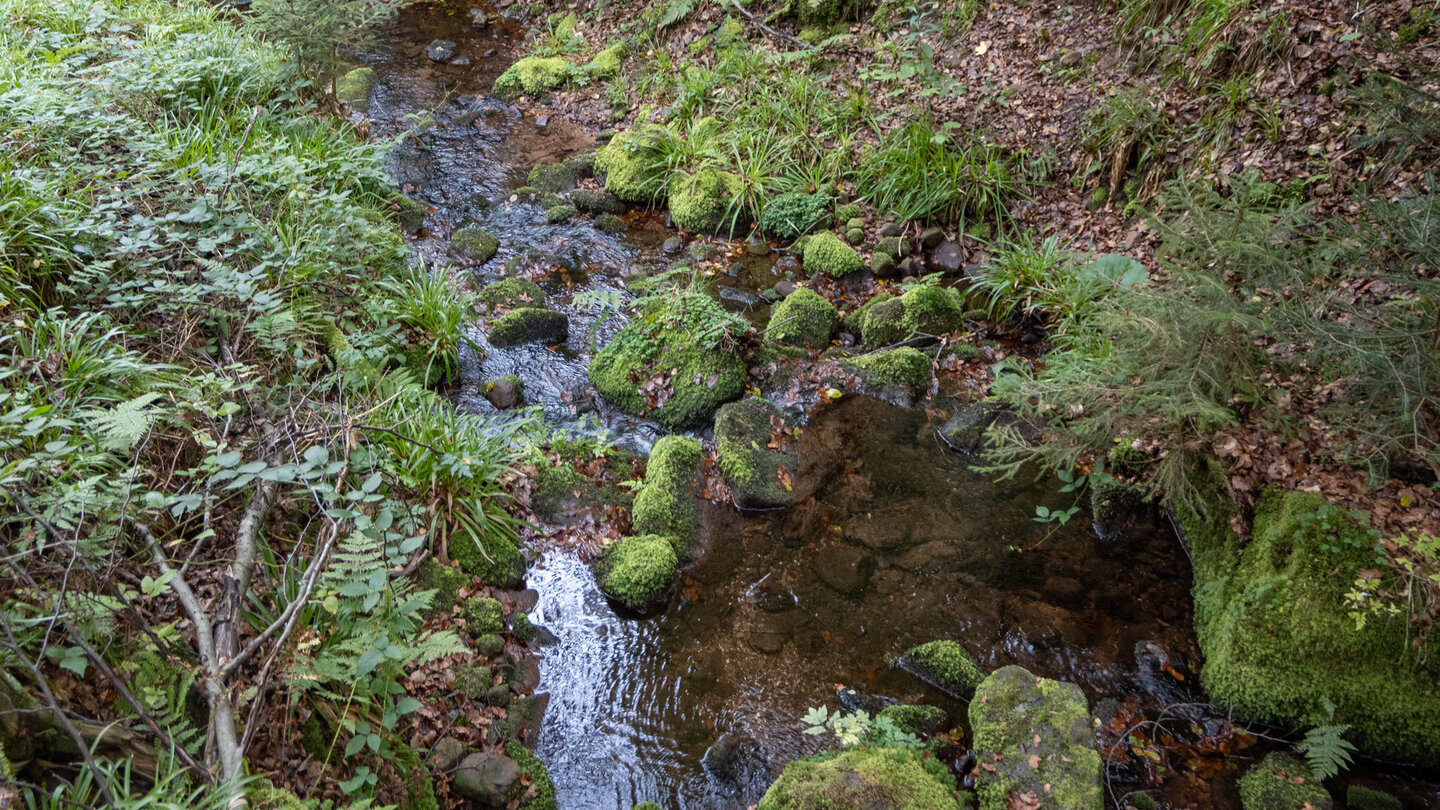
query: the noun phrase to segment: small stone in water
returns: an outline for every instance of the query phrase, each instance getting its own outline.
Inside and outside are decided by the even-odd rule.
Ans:
[[[488,22],[488,17],[483,9],[474,8],[469,10],[472,20],[472,26],[478,29],[486,26]]]
[[[456,45],[453,41],[443,40],[434,40],[426,49],[427,56],[433,61],[441,62],[449,60],[454,54]]]
[[[936,265],[943,271],[949,273],[959,271],[963,264],[963,252],[958,242],[948,241],[939,245],[935,250],[933,259]]]
[[[543,130],[548,126],[548,115],[543,115],[543,114],[536,117],[536,127]]]

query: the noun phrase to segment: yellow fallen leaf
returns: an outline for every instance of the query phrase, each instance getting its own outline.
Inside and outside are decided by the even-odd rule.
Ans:
[[[982,56],[986,54],[990,47],[990,41],[982,41],[975,49],[975,54]]]

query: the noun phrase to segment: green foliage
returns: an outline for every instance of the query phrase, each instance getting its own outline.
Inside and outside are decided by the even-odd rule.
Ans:
[[[918,749],[924,746],[914,734],[899,727],[891,716],[880,715],[873,718],[866,712],[844,713],[837,710],[831,715],[824,706],[811,708],[802,719],[808,726],[803,732],[808,735],[821,735],[827,732],[833,733],[842,748],[851,748],[863,745],[899,749]]]
[[[829,210],[832,198],[829,194],[821,192],[810,194],[799,192],[787,192],[772,199],[765,207],[760,222],[761,229],[766,233],[784,239],[794,239],[829,221]]]
[[[1356,748],[1343,738],[1343,734],[1350,728],[1346,725],[1320,725],[1309,730],[1302,741],[1295,746],[1295,750],[1304,756],[1308,765],[1317,779],[1322,780],[1332,778],[1348,768]]]
[[[396,15],[402,0],[254,0],[249,13],[242,18],[246,26],[261,38],[273,41],[284,47],[299,72],[319,83],[336,77],[346,58],[372,47],[376,41],[375,30]]]
[[[1009,205],[1020,196],[1023,180],[1014,160],[1001,148],[970,134],[957,141],[955,133],[960,126],[953,122],[940,123],[924,118],[909,122],[888,135],[879,148],[863,158],[856,181],[859,194],[879,211],[890,211],[902,219],[948,222],[987,220],[1003,224],[1009,220]]]
[[[1090,112],[1084,137],[1084,145],[1091,153],[1102,173],[1099,189],[1108,192],[1107,196],[1113,198],[1122,188],[1126,174],[1132,173],[1139,182],[1142,198],[1148,198],[1157,188],[1168,168],[1164,160],[1175,139],[1174,126],[1164,106],[1155,96],[1153,88],[1138,86],[1125,89],[1104,99]]]
[[[1136,44],[1144,43],[1145,62],[1159,61],[1173,66],[1183,65],[1184,73],[1199,87],[1210,79],[1250,74],[1285,54],[1293,41],[1290,23],[1282,9],[1271,6],[1257,7],[1248,0],[1124,0],[1121,5],[1120,36]]]

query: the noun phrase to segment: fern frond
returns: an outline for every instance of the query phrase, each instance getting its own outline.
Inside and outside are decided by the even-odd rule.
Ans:
[[[154,392],[147,392],[124,402],[110,409],[85,411],[80,414],[88,428],[98,434],[99,445],[106,450],[123,452],[131,449],[148,433],[158,414],[158,410],[151,405],[161,396]]]
[[[1303,754],[1314,775],[1321,780],[1329,779],[1349,767],[1356,748],[1343,738],[1343,733],[1349,729],[1349,725],[1321,725],[1308,731],[1303,741],[1296,746],[1296,750]]]

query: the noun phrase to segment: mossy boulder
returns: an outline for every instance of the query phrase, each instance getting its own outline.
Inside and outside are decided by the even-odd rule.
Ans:
[[[1317,494],[1269,488],[1256,503],[1251,541],[1242,548],[1229,526],[1228,498],[1218,494],[1204,519],[1187,509],[1177,509],[1194,561],[1195,627],[1205,662],[1200,681],[1214,702],[1249,720],[1297,725],[1333,723],[1350,725],[1347,736],[1363,753],[1432,765],[1440,763],[1440,662],[1416,663],[1405,616],[1371,617],[1359,630],[1344,601],[1361,571],[1375,566],[1374,539],[1365,526]],[[1222,482],[1209,484],[1219,494]]]
[[[499,242],[498,237],[478,226],[472,225],[458,230],[452,236],[447,251],[451,258],[466,264],[482,264],[492,259],[498,250]]]
[[[767,448],[772,436],[772,418],[779,418],[779,411],[766,400],[756,397],[748,397],[722,407],[717,414],[714,430],[718,465],[725,481],[731,488],[737,506],[748,509],[758,509],[788,506],[795,500],[788,484],[789,476],[782,484],[781,469],[794,469],[795,463],[792,455]]]
[[[518,584],[523,576],[525,568],[525,561],[522,553],[510,540],[493,532],[478,535],[468,532],[457,532],[451,536],[449,544],[449,555],[466,572],[493,586],[508,587]]]
[[[494,659],[503,654],[505,649],[504,639],[496,632],[475,637],[473,645],[476,655],[485,659]]]
[[[486,597],[471,597],[464,602],[462,609],[462,616],[466,621],[466,630],[471,636],[502,632],[504,626],[504,610],[500,601]]]
[[[1349,785],[1345,797],[1346,810],[1404,810],[1404,805],[1402,801],[1393,795],[1384,791],[1358,785]]]
[[[480,301],[490,308],[542,307],[545,302],[545,295],[539,286],[528,280],[516,278],[507,278],[488,285],[479,293]]]
[[[885,255],[897,262],[910,254],[910,246],[907,240],[897,236],[883,237],[877,243],[874,250],[877,255]]]
[[[933,285],[926,285],[911,289],[899,298],[882,298],[878,296],[866,304],[863,315],[855,315],[860,334],[866,345],[877,348],[890,345],[921,336],[936,336],[960,329],[965,318],[957,296],[949,289]]]
[[[617,215],[610,213],[603,213],[595,217],[594,222],[594,227],[599,231],[608,235],[617,236],[624,233],[627,229],[622,219]]]
[[[538,165],[532,168],[528,176],[529,186],[539,189],[543,193],[562,193],[574,188],[580,173],[580,167],[566,160],[558,163]]]
[[[594,215],[621,213],[626,206],[613,194],[604,190],[582,189],[574,190],[570,195],[570,202],[582,213]]]
[[[847,225],[853,220],[859,218],[863,224],[862,214],[860,206],[854,203],[846,203],[836,207],[834,211],[834,218],[836,222]]]
[[[456,690],[469,697],[481,698],[492,688],[494,672],[491,666],[465,662],[456,666],[454,670],[454,685]]]
[[[579,211],[573,206],[564,204],[560,204],[549,207],[546,211],[546,219],[548,224],[560,224],[568,221],[576,215]]]
[[[766,341],[788,345],[820,349],[827,347],[841,324],[837,309],[822,296],[809,288],[798,288],[774,307],[765,336]]]
[[[803,264],[808,273],[823,273],[840,279],[862,269],[864,264],[861,255],[831,232],[825,231],[811,236],[804,247]]]
[[[414,574],[414,585],[419,590],[435,590],[427,606],[420,614],[426,618],[449,612],[456,603],[460,589],[469,584],[470,578],[468,574],[454,567],[444,565],[432,558],[422,563]]]
[[[678,559],[687,559],[699,538],[696,487],[705,453],[699,441],[690,437],[668,436],[656,442],[647,466],[644,484],[636,495],[632,511],[632,526],[638,534],[664,536],[672,543]]]
[[[1298,758],[1283,752],[1275,752],[1268,755],[1248,771],[1237,783],[1244,810],[1331,810],[1334,801],[1307,765]]]
[[[946,692],[962,699],[969,699],[985,676],[968,652],[957,642],[950,640],[936,640],[912,648],[905,652],[897,662],[901,667]]]
[[[557,800],[554,786],[545,766],[525,745],[513,740],[505,744],[505,753],[518,767],[521,777],[520,781],[529,786],[520,797],[518,808],[522,810],[557,810]]]
[[[367,67],[362,67],[351,70],[339,78],[336,82],[335,91],[337,100],[360,112],[368,111],[369,99],[377,78],[374,69]]]
[[[859,334],[866,345],[875,348],[879,348],[899,343],[907,339],[913,331],[905,323],[905,309],[903,301],[899,298],[890,297],[884,300],[870,302],[865,312]]]
[[[508,100],[523,95],[538,95],[555,89],[563,85],[569,77],[569,65],[563,57],[543,57],[534,56],[521,59],[512,65],[495,80],[491,91],[495,97]]]
[[[938,707],[929,705],[893,705],[880,710],[876,719],[884,718],[892,722],[900,731],[922,737],[928,737],[941,731],[946,719],[946,712]]]
[[[982,810],[1009,810],[1018,799],[1037,810],[1102,810],[1104,805],[1101,781],[1102,764],[1086,699],[1077,685],[1037,677],[1019,666],[1007,666],[996,671],[979,684],[968,708],[973,734],[973,747],[977,761],[994,767],[977,769],[976,786]]]
[[[760,800],[757,810],[954,810],[962,806],[956,797],[954,781],[942,763],[917,751],[866,746],[789,763]]]
[[[663,601],[675,578],[677,563],[676,553],[669,539],[658,534],[624,538],[605,548],[593,563],[593,570],[599,587],[606,596],[629,609],[640,611]]]
[[[739,199],[744,190],[744,182],[737,174],[713,169],[703,169],[692,174],[678,173],[671,179],[668,190],[669,209],[672,220],[677,226],[701,233],[710,234],[718,233],[731,234],[746,227],[749,218],[740,207]]]
[[[872,353],[844,361],[842,365],[856,374],[867,388],[882,391],[889,389],[900,389],[912,395],[919,395],[929,388],[931,380],[931,359],[916,349],[909,346]]]
[[[596,54],[584,67],[585,72],[595,78],[609,78],[619,74],[624,60],[629,54],[628,46],[625,42],[621,41],[604,49]]]
[[[865,322],[872,308],[889,300],[893,300],[897,297],[890,293],[879,293],[845,316],[842,322],[843,330],[858,337],[862,335]]]
[[[671,429],[694,428],[706,422],[719,406],[740,396],[745,387],[746,371],[744,361],[734,352],[716,351],[698,344],[690,334],[679,329],[661,328],[637,319],[627,324],[592,361],[589,367],[589,379],[599,393],[622,410],[638,416],[650,416]],[[661,399],[653,395],[648,400],[641,386],[649,390],[668,386],[668,396]]]
[[[510,347],[532,342],[542,342],[548,345],[564,344],[568,338],[568,318],[562,313],[536,307],[523,307],[514,310],[496,319],[491,325],[490,342],[497,347]]]
[[[603,178],[605,189],[622,201],[643,204],[659,203],[665,197],[666,167],[653,148],[656,139],[667,137],[669,132],[662,126],[648,124],[616,134],[597,154],[594,168],[597,176]]]
[[[424,203],[403,195],[397,195],[394,205],[394,219],[405,232],[413,234],[419,231],[429,214],[429,209]]]

